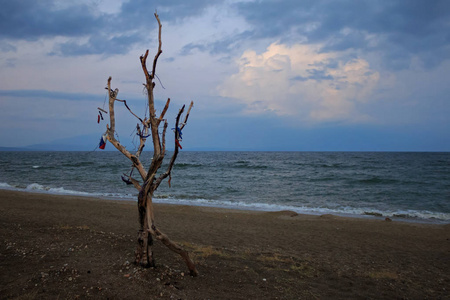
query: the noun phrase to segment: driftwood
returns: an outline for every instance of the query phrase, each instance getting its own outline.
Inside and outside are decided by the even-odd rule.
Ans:
[[[106,137],[109,142],[132,162],[132,170],[136,169],[141,177],[142,183],[130,174],[123,178],[127,183],[131,183],[139,191],[138,198],[138,207],[140,228],[138,232],[138,244],[135,253],[135,262],[145,267],[155,267],[155,262],[152,249],[153,237],[159,240],[171,250],[179,254],[185,261],[191,275],[195,277],[198,273],[194,263],[190,258],[188,252],[171,240],[157,228],[154,218],[152,198],[154,193],[163,180],[169,177],[170,185],[171,172],[181,147],[179,143],[181,130],[186,125],[193,102],[190,103],[183,121],[179,123],[186,106],[180,109],[176,117],[174,144],[175,148],[167,168],[162,174],[156,174],[162,164],[166,154],[166,135],[168,123],[164,117],[169,107],[170,97],[167,101],[160,115],[156,116],[153,91],[155,87],[154,81],[156,72],[157,61],[162,52],[161,31],[162,26],[158,14],[154,13],[159,26],[159,44],[150,73],[147,68],[148,49],[140,58],[141,64],[146,80],[144,84],[148,98],[149,118],[140,119],[128,106],[125,100],[117,99],[119,90],[111,87],[111,76],[107,82],[107,89],[109,93],[109,113],[110,121],[107,127]],[[126,107],[139,121],[136,128],[140,143],[135,154],[131,154],[115,137],[115,120],[114,105],[116,101],[123,102]],[[140,160],[140,156],[144,148],[147,138],[151,138],[153,145],[153,156],[150,167],[146,170]],[[158,131],[162,122],[162,134]]]

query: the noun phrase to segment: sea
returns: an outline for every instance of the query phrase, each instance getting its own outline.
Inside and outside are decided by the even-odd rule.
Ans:
[[[433,223],[450,223],[450,153],[377,152],[195,152],[181,150],[172,172],[171,187],[165,180],[155,193],[154,202],[161,203],[266,211],[280,211],[285,210],[314,215],[332,214],[351,217],[374,218]],[[91,196],[103,199],[114,199],[126,201],[137,201],[137,189],[123,182],[121,176],[131,172],[131,162],[119,152],[98,150],[90,152],[0,152],[0,189],[67,195]],[[153,153],[145,151],[140,160],[148,167]],[[170,158],[171,153],[167,153],[166,160]],[[161,170],[165,170],[168,165],[163,165]]]

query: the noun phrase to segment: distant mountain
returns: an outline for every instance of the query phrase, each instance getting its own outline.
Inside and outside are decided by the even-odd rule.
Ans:
[[[35,144],[20,148],[22,150],[10,150],[13,151],[92,151],[98,148],[101,135],[93,134],[88,135],[84,135],[68,138],[59,139],[49,142],[50,143]],[[120,142],[129,149],[133,149],[134,147],[132,144],[131,139],[125,138],[120,140]],[[111,144],[107,143],[105,150],[116,150]]]
[[[26,148],[14,147],[0,147],[0,152],[3,151],[30,151]]]
[[[35,144],[22,147],[0,147],[0,151],[92,151],[97,149],[102,134],[90,134],[88,135],[84,135],[67,138],[59,139],[46,143]],[[252,149],[228,148],[216,148],[208,146],[206,147],[183,147],[185,152],[186,151],[247,151]],[[122,144],[123,145],[132,152],[137,148],[132,144],[132,139],[129,135],[124,137],[120,136],[119,139]],[[152,151],[153,147],[151,139],[148,139],[144,151]],[[118,151],[109,143],[107,143],[104,151]],[[167,142],[167,151],[173,151],[173,142]],[[137,137],[135,142],[138,142]]]

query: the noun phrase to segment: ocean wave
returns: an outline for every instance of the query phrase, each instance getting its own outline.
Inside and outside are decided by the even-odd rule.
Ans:
[[[32,165],[31,168],[36,170],[40,170],[55,169],[59,169],[59,166],[46,165],[42,166],[40,165]]]
[[[265,165],[246,164],[237,164],[235,165],[231,165],[231,168],[240,169],[251,169],[249,170],[256,169],[254,170],[263,169],[268,169],[269,167]]]
[[[10,185],[9,184],[4,182],[0,182],[0,189],[13,189],[14,187]]]
[[[315,165],[313,163],[312,166],[322,168],[341,169],[349,166],[347,166],[341,163],[328,163],[330,164],[324,163],[323,163]]]
[[[135,198],[136,196],[132,194],[116,193],[111,193],[97,192],[93,193],[89,192],[85,192],[74,190],[66,189],[62,187],[53,188],[34,183],[27,186],[26,190],[30,191],[45,192],[53,194],[66,195],[82,196],[91,197],[96,197],[112,199],[118,199],[129,200]]]
[[[29,184],[25,186],[15,185],[11,185],[5,182],[0,182],[0,189],[22,191],[33,192],[54,194],[67,195],[73,195],[91,197],[98,197],[120,199],[130,199],[136,196],[131,194],[113,193],[107,193],[97,192],[93,193],[67,189],[63,187],[54,187],[46,186],[36,183]]]
[[[167,199],[172,200],[176,199],[179,201],[196,201],[200,199],[209,199],[206,201],[218,201],[218,198],[210,195],[202,195],[196,194],[198,195],[180,194],[173,194],[167,193],[169,194],[155,192],[153,199]]]
[[[33,183],[28,185],[25,189],[29,191],[45,191],[51,193],[58,194],[77,195],[82,195],[86,196],[91,195],[93,194],[85,192],[71,190],[65,189],[62,187],[57,187],[57,188],[45,186],[35,183]]]
[[[374,177],[367,178],[363,179],[357,180],[355,181],[362,184],[395,184],[399,182],[399,180],[386,178],[381,178],[376,176]]]
[[[86,192],[68,189],[61,187],[52,187],[46,186],[36,183],[29,184],[25,187],[21,186],[14,186],[4,182],[0,182],[0,189],[11,190],[32,192],[53,194],[60,195],[71,195],[75,196],[96,197],[104,198],[108,199],[129,200],[135,199],[137,196],[137,194],[117,193],[93,192]]]
[[[62,167],[79,167],[90,166],[95,164],[94,162],[86,161],[88,162],[84,161],[81,161],[83,162],[68,163],[62,164]]]
[[[163,203],[187,205],[197,206],[216,207],[245,210],[268,211],[280,211],[287,210],[296,212],[302,214],[318,215],[329,214],[351,217],[359,216],[362,217],[388,217],[401,220],[428,221],[450,223],[450,213],[408,210],[409,211],[383,211],[379,210],[375,211],[368,210],[367,208],[344,207],[334,208],[320,207],[298,206],[264,203],[249,203],[241,201],[236,202],[223,200],[215,200],[199,198],[200,199],[180,199],[169,197],[164,198],[155,198],[154,201],[158,203]]]
[[[203,164],[191,163],[176,163],[174,167],[177,168],[195,168],[204,167],[204,165]]]
[[[229,167],[234,168],[236,168],[241,169],[239,168],[252,169],[266,169],[270,168],[266,165],[264,164],[259,164],[252,161],[246,160],[236,160],[238,161],[227,163],[226,163],[223,165]]]

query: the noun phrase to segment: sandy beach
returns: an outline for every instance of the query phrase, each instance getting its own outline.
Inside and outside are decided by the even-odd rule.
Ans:
[[[163,232],[190,251],[200,273],[198,277],[190,277],[182,259],[159,242],[155,242],[154,248],[157,268],[144,269],[133,264],[137,222],[137,208],[134,202],[116,201],[79,197],[29,193],[0,190],[0,217],[2,242],[0,246],[0,298],[5,299],[75,299],[80,298],[123,299],[437,299],[450,299],[450,225],[438,225],[340,217],[328,215],[318,216],[300,215],[290,212],[260,212],[155,204],[156,221]]]

